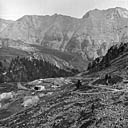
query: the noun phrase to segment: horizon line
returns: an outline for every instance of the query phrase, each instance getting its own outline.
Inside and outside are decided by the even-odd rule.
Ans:
[[[52,16],[56,15],[65,16],[78,19],[81,19],[85,14],[89,12],[94,10],[105,11],[110,9],[114,9],[119,8],[126,9],[128,12],[128,9],[123,7],[115,6],[116,7],[112,7],[108,8],[110,7],[102,9],[97,8],[91,9],[86,11],[84,15],[83,13],[83,16],[79,17],[77,17],[73,16],[60,13],[56,13],[58,12],[51,14],[28,14],[22,15],[15,19],[16,20],[5,18],[2,17],[4,16],[0,16],[0,20],[1,19],[9,21],[16,21],[26,16]]]

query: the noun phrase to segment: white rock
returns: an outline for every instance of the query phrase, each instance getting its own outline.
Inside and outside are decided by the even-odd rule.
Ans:
[[[13,93],[11,92],[7,92],[9,93],[4,93],[0,94],[0,100],[5,99],[13,98]]]
[[[1,74],[5,75],[8,74],[6,73],[8,72],[5,72]]]
[[[17,84],[18,89],[29,90],[27,88],[23,86],[19,81]]]
[[[47,95],[52,95],[54,93],[52,92],[48,92]]]
[[[24,99],[24,101],[22,105],[25,107],[32,105],[37,104],[39,100],[39,97],[37,96],[25,96]]]
[[[40,97],[42,97],[46,95],[44,93],[40,93],[39,96]]]

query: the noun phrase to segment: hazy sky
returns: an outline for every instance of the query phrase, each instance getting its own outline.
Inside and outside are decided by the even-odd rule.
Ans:
[[[80,18],[81,17],[89,10],[96,9],[94,8],[103,9],[114,7],[122,7],[128,9],[128,0],[0,0],[0,18],[15,20],[23,16],[24,15],[51,15],[56,13],[60,14],[67,15]]]

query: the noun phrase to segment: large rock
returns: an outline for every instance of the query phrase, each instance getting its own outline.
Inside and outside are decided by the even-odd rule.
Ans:
[[[39,99],[39,97],[35,95],[36,96],[26,96],[25,95],[24,100],[22,104],[25,108],[26,107],[32,105],[36,105],[38,103]]]
[[[14,92],[6,92],[8,93],[4,93],[0,94],[0,101],[5,99],[9,99],[14,97]]]

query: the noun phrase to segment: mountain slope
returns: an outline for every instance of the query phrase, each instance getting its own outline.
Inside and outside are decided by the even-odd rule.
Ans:
[[[128,43],[122,43],[119,45],[115,45],[110,48],[105,56],[98,58],[97,58],[88,65],[88,73],[86,74],[92,74],[90,73],[94,74],[93,73],[98,75],[103,78],[104,74],[111,74],[118,75],[124,79],[128,79],[127,74],[128,76]],[[115,80],[118,81],[118,80],[119,79]]]
[[[52,16],[25,16],[19,19],[13,24],[12,24],[3,32],[1,34],[2,37],[7,37],[16,40],[21,40],[27,43],[32,44],[32,43],[37,44],[47,45],[47,42],[52,42],[48,45],[53,44],[56,46],[51,45],[50,48],[59,49],[60,49],[62,42],[64,46],[63,38],[67,40],[68,40],[68,36],[71,36],[75,30],[76,29],[76,25],[78,21],[77,19],[66,16],[58,15],[56,14]]]
[[[125,9],[119,8],[111,8],[113,9],[103,10],[99,10],[97,9],[90,11],[83,16],[82,21],[79,28],[72,38],[69,42],[67,46],[68,51],[78,51],[82,53],[80,54],[86,55],[89,59],[93,59],[99,56],[105,55],[108,49],[109,48],[113,45],[123,41],[123,42],[125,41],[126,42],[128,38],[127,39],[128,31],[128,18],[121,15],[120,15],[118,11],[121,10],[123,14],[124,10]],[[126,10],[125,11],[128,15],[128,11]]]
[[[19,40],[14,40],[6,38],[0,38],[0,47],[1,45],[0,52],[0,59],[3,60],[7,60],[8,62],[12,59],[10,58],[15,58],[16,56],[33,57],[37,59],[41,59],[45,61],[49,62],[54,65],[55,65],[60,68],[65,69],[69,69],[75,68],[79,70],[82,70],[86,68],[88,63],[85,63],[87,62],[83,60],[81,56],[76,54],[65,52],[64,52],[54,49],[47,48],[43,46],[31,44],[24,43],[23,41]]]
[[[76,54],[81,57],[85,63],[98,57],[106,54],[108,49],[115,44],[119,44],[121,42],[127,42],[128,38],[128,10],[127,10],[123,8],[115,7],[117,8],[112,8],[105,10],[97,10],[99,9],[92,10],[88,12],[80,19],[75,18],[56,14],[51,16],[34,16],[36,15],[30,16],[24,16],[11,24],[8,25],[4,30],[0,32],[0,37],[3,38],[7,38],[21,41],[27,44],[37,44],[50,49],[54,49],[65,52]]]

